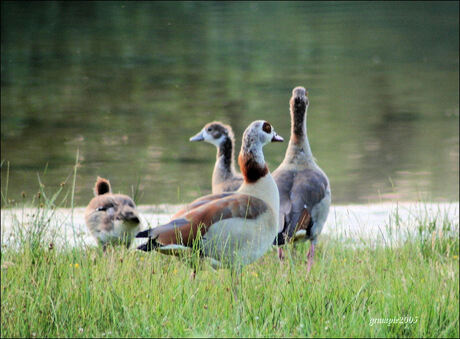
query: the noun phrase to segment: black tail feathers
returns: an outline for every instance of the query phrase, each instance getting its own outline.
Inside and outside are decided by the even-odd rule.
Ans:
[[[147,242],[137,247],[138,250],[141,250],[147,252],[154,250],[156,248],[161,246],[155,239],[149,238]]]
[[[148,229],[143,231],[142,231],[136,234],[136,238],[147,238],[151,236],[150,232],[151,230],[152,229]]]

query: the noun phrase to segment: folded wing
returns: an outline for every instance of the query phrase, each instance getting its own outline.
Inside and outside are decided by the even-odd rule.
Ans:
[[[192,210],[208,203],[234,194],[235,193],[223,193],[219,194],[210,194],[197,199],[192,202],[184,207],[184,208],[180,210],[175,214],[173,215],[171,219],[175,219],[184,215]]]
[[[189,209],[176,213],[175,218],[167,224],[139,233],[136,237],[148,237],[155,240],[159,245],[163,245],[178,244],[188,246],[192,245],[198,234],[204,235],[212,225],[221,220],[236,218],[251,219],[255,219],[267,210],[268,206],[264,201],[249,195],[236,193],[224,193],[215,198],[209,196],[201,198],[189,205]],[[191,208],[192,205],[196,207]]]

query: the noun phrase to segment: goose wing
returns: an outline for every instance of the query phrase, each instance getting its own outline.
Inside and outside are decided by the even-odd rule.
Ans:
[[[166,224],[138,233],[135,237],[142,238],[148,237],[152,248],[166,245],[177,244],[191,247],[198,234],[204,235],[213,224],[221,220],[235,218],[255,219],[266,211],[268,206],[264,201],[255,197],[249,195],[236,193],[230,193],[219,199],[213,199],[207,202],[197,204],[195,208],[189,210],[180,215]],[[148,246],[141,245],[142,249],[146,249]]]
[[[303,229],[307,230],[307,237],[315,220],[312,219],[312,208],[316,205],[325,197],[328,183],[325,177],[319,172],[312,170],[305,170],[298,173],[295,178],[290,196],[290,201],[292,206],[289,215],[289,223],[285,229],[287,234],[288,238],[292,237],[296,231]]]
[[[306,169],[301,171],[289,170],[285,170],[275,171],[273,175],[278,187],[280,195],[280,219],[279,234],[273,243],[284,244],[285,240],[285,235],[288,239],[292,238],[296,231],[303,229],[307,231],[307,236],[313,224],[312,215],[312,208],[322,200],[325,196],[328,184],[326,178],[320,172],[310,169]]]
[[[190,203],[173,215],[171,219],[175,219],[186,214],[187,213],[196,208],[203,205],[215,200],[221,199],[233,194],[234,193],[222,193],[220,194],[210,194],[199,198]]]

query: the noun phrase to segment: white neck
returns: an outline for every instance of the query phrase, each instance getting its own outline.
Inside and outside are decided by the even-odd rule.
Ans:
[[[247,145],[242,146],[242,150],[241,151],[246,154],[250,154],[255,161],[262,166],[266,165],[265,164],[264,156],[262,148],[263,146],[259,143],[261,142],[254,142],[254,143]]]
[[[267,174],[259,179],[253,183],[248,183],[244,182],[237,192],[247,194],[258,198],[262,200],[268,204],[273,210],[275,214],[277,227],[279,222],[278,218],[279,214],[279,207],[280,201],[278,188],[273,178],[269,171]]]

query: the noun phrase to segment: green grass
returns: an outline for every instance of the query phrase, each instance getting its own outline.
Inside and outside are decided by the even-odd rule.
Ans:
[[[394,246],[352,246],[338,238],[320,237],[312,270],[306,279],[306,256],[308,244],[286,247],[286,261],[280,263],[274,250],[244,269],[238,289],[238,301],[232,294],[233,281],[229,270],[214,271],[208,265],[198,272],[195,281],[190,278],[191,268],[185,261],[157,253],[146,253],[122,247],[111,248],[104,254],[101,249],[86,246],[57,248],[56,244],[62,235],[49,232],[50,224],[61,225],[55,214],[56,208],[65,206],[69,196],[73,199],[77,164],[75,165],[73,186],[66,191],[63,184],[53,195],[41,184],[39,194],[29,203],[38,208],[31,223],[27,225],[18,220],[14,226],[15,239],[7,244],[2,236],[1,267],[1,337],[284,337],[459,337],[459,254],[458,223],[442,216],[426,217],[422,210],[416,220],[418,232]],[[11,206],[5,190],[2,194],[3,207],[25,207],[25,202]],[[379,322],[397,320],[408,317],[416,323],[384,324]],[[400,225],[397,213],[390,222]],[[79,235],[74,232],[72,236],[78,240]]]
[[[98,248],[51,249],[47,239],[38,242],[23,237],[21,247],[3,246],[1,258],[1,337],[152,337],[216,336],[233,337],[340,337],[459,337],[459,235],[449,235],[446,224],[444,233],[432,231],[433,225],[420,225],[420,235],[412,238],[399,247],[353,248],[336,239],[321,237],[310,277],[306,279],[306,255],[309,245],[302,244],[287,249],[285,262],[280,264],[275,251],[271,251],[258,261],[244,268],[237,301],[233,299],[231,275],[228,270],[213,271],[210,267],[199,271],[194,281],[190,279],[191,267],[177,258],[154,253],[145,253],[120,247],[111,249],[105,254]],[[417,323],[407,324],[371,324],[371,318],[395,318],[410,317]]]

